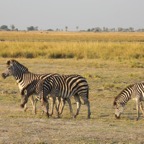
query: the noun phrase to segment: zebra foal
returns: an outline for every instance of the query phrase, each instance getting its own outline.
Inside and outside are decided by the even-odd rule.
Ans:
[[[115,116],[118,120],[119,119],[124,110],[124,107],[130,99],[134,99],[136,102],[137,117],[136,120],[138,120],[140,116],[140,109],[144,117],[143,104],[142,106],[142,101],[144,101],[144,82],[141,83],[138,83],[130,85],[123,90],[121,92],[114,100],[113,104],[115,109]]]
[[[45,111],[48,111],[47,107],[48,103],[46,97],[49,93],[55,100],[56,97],[61,98],[64,100],[63,106],[62,109],[62,111],[65,103],[65,99],[68,102],[70,110],[72,117],[76,118],[76,117],[79,113],[81,105],[81,101],[80,98],[82,98],[84,102],[85,105],[86,103],[88,110],[88,116],[87,116],[89,119],[91,114],[90,109],[90,104],[88,94],[89,96],[89,87],[87,82],[86,79],[79,75],[53,75],[55,76],[50,76],[47,78],[41,81],[40,97],[42,100],[42,104],[47,110]],[[74,116],[73,112],[70,99],[73,95],[77,104],[77,110],[75,115]]]

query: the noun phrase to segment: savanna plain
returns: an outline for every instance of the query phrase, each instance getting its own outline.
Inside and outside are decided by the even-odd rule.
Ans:
[[[0,143],[5,144],[13,144],[17,143],[24,144],[32,143],[37,144],[100,144],[106,143],[113,144],[122,143],[140,144],[144,143],[144,120],[142,114],[138,122],[136,119],[135,101],[130,100],[126,106],[124,112],[119,120],[115,119],[113,104],[114,99],[124,88],[133,83],[144,81],[144,33],[97,33],[75,32],[4,32],[0,31],[0,74],[6,69],[6,60],[15,59],[30,69],[28,70],[34,73],[48,73],[71,74],[79,74],[83,76],[87,79],[90,89],[89,94],[89,98],[91,106],[91,119],[87,119],[87,109],[86,105],[82,105],[81,108],[80,113],[76,119],[71,118],[67,102],[61,118],[57,118],[56,113],[48,119],[45,115],[41,115],[42,111],[40,102],[37,103],[37,113],[35,116],[32,112],[32,107],[29,100],[27,106],[29,107],[25,113],[20,106],[21,97],[16,82],[13,77],[9,77],[5,80],[0,76]],[[75,112],[76,110],[76,104],[72,96],[72,105]]]

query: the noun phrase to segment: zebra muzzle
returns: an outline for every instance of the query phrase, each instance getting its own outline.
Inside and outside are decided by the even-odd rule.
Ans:
[[[21,104],[20,107],[23,108],[24,108],[24,105],[26,104]]]
[[[2,73],[1,76],[5,79],[6,78],[6,74],[4,73]]]
[[[118,119],[120,119],[120,116],[117,116],[115,113],[115,118]]]

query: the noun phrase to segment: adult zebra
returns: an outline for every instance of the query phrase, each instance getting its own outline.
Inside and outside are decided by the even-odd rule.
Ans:
[[[68,101],[69,105],[71,105],[70,100],[71,96],[74,96],[75,100],[77,104],[77,110],[75,115],[74,116],[72,108],[71,106],[70,111],[73,117],[76,118],[76,117],[79,113],[81,105],[81,103],[80,96],[83,100],[85,105],[86,104],[88,108],[88,117],[89,119],[91,114],[90,109],[90,104],[88,96],[89,94],[89,87],[87,82],[85,78],[79,75],[56,75],[54,76],[50,76],[47,78],[41,81],[41,82],[40,96],[42,100],[42,105],[47,108],[48,101],[47,100],[46,96],[49,94],[54,97],[58,97]],[[48,111],[48,110],[49,109],[45,110]],[[63,106],[64,108],[64,105]]]
[[[27,67],[26,67],[18,62],[19,61],[14,60],[11,60],[7,61],[7,66],[8,66],[5,72],[2,73],[2,76],[4,79],[12,75],[15,79],[18,85],[20,92],[22,101],[21,99],[21,107],[24,107],[24,110],[26,110],[26,104],[28,100],[29,95],[30,97],[31,103],[32,103],[34,115],[36,112],[36,101],[34,99],[33,94],[38,94],[39,92],[37,86],[39,80],[44,79],[52,75],[55,75],[53,74],[35,74],[30,72]],[[25,93],[28,96],[26,97],[25,98]]]
[[[130,85],[123,90],[122,91],[115,99],[113,103],[115,110],[115,116],[118,120],[120,117],[120,116],[122,113],[124,109],[124,107],[129,100],[132,99],[136,100],[136,104],[137,116],[136,120],[138,120],[140,115],[139,113],[140,109],[144,117],[143,105],[142,107],[142,102],[144,99],[144,82],[141,83],[138,83]]]

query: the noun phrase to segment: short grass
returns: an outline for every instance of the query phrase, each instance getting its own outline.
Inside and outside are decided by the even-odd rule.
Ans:
[[[39,143],[58,144],[56,143],[62,144],[66,143],[75,144],[73,143],[79,144],[90,143],[88,144],[105,143],[129,143],[136,144],[144,143],[144,128],[143,117],[141,116],[139,121],[135,120],[136,116],[135,103],[134,101],[130,101],[127,105],[123,115],[120,120],[116,120],[114,116],[114,110],[112,106],[113,101],[115,96],[124,88],[128,85],[136,82],[143,81],[143,68],[144,62],[136,59],[128,60],[113,60],[91,59],[44,59],[40,58],[36,59],[28,59],[18,58],[17,60],[29,68],[29,70],[35,73],[49,73],[72,74],[80,74],[86,78],[90,86],[90,92],[89,97],[91,105],[91,110],[92,114],[90,120],[87,120],[87,110],[85,105],[82,105],[81,110],[79,116],[75,119],[70,118],[69,110],[67,104],[61,118],[57,119],[55,113],[54,116],[48,119],[45,115],[41,115],[41,107],[39,102],[37,108],[37,114],[35,115],[32,114],[32,108],[30,102],[28,102],[28,108],[27,112],[23,112],[19,105],[20,105],[20,96],[17,85],[14,79],[9,77],[5,80],[0,77],[0,143],[34,143],[41,144]],[[6,61],[11,58],[0,58],[0,74],[6,69]],[[72,97],[72,105],[75,111],[76,105]]]

